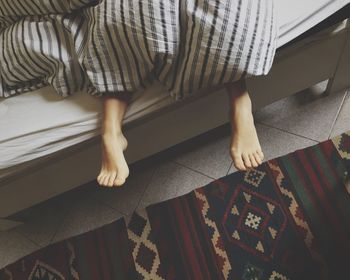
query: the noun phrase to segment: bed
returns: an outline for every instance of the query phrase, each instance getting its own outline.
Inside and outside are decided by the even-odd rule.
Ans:
[[[51,88],[47,87],[35,91],[0,101],[0,230],[5,230],[24,222],[5,219],[10,215],[69,190],[94,179],[99,170],[100,159],[99,138],[101,111],[101,103],[97,98],[82,92],[68,99],[62,99],[55,94]],[[273,66],[269,75],[251,78],[247,81],[255,109],[259,108],[324,80],[328,80],[327,94],[350,87],[350,4],[350,0],[323,0],[295,1],[281,0],[276,2],[278,14],[279,29],[278,48]],[[228,122],[226,108],[227,97],[223,88],[213,89],[197,97],[174,103],[159,83],[155,82],[147,90],[138,92],[134,97],[124,119],[125,131],[131,148],[127,150],[126,157],[129,164],[140,160]],[[71,169],[84,162],[84,168],[72,174]],[[157,143],[146,135],[157,135]],[[207,110],[212,114],[201,114]]]

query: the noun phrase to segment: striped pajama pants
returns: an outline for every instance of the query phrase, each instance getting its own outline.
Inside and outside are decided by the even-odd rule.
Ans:
[[[122,92],[131,93],[146,87],[149,80],[158,79],[176,101],[200,91],[204,88],[235,81],[243,77],[266,75],[270,70],[276,49],[277,25],[273,0],[72,0],[0,0],[0,97],[7,97],[49,85],[53,87],[58,94],[65,97],[82,90],[98,96],[108,93],[117,96]]]

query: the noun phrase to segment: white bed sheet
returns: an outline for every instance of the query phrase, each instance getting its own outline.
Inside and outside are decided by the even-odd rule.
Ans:
[[[101,111],[101,102],[96,98],[83,93],[78,94],[67,99],[62,99],[55,94],[51,88],[48,87],[0,101],[0,179],[16,170],[16,166],[34,159],[38,159],[91,138],[99,134]],[[276,0],[279,28],[278,47],[284,45],[337,11],[350,2],[350,0]],[[124,125],[174,103],[159,83],[155,83],[145,91],[137,93],[126,114]]]
[[[279,0],[275,0],[278,18],[279,28],[279,32],[277,46],[280,47],[287,43],[319,23],[345,6],[350,3],[350,0]]]

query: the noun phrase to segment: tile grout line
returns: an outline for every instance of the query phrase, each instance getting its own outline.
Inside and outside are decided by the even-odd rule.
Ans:
[[[127,215],[128,214],[121,211],[120,210],[115,208],[109,204],[104,202],[97,199],[91,198],[92,199],[97,203],[109,208],[117,212],[123,216]]]
[[[19,232],[15,229],[14,228],[14,232],[24,238],[32,243],[38,247],[40,248],[38,249],[45,248],[46,246],[44,247],[34,241],[30,238],[20,232]]]
[[[344,95],[341,103],[339,107],[336,115],[332,123],[332,125],[329,133],[327,139],[330,139],[330,137],[334,129],[334,127],[339,117],[341,111],[344,105],[346,97],[347,97],[347,94],[349,94],[349,90],[346,90],[345,94]]]
[[[138,208],[147,190],[155,175],[155,174],[159,167],[156,167],[153,171],[153,172],[150,179],[149,180],[149,181],[144,189],[136,206],[133,210],[132,213],[127,214],[130,215],[132,215]]]
[[[207,177],[213,180],[217,180],[219,178],[216,178],[201,172],[201,171],[196,170],[183,164],[171,160],[171,162],[178,165],[188,169],[192,171]]]
[[[322,141],[317,140],[301,135],[285,130],[277,127],[275,127],[271,125],[258,121],[256,121],[256,123],[278,130],[289,134],[303,138],[309,140],[319,143]]]
[[[107,224],[100,225],[95,228],[89,229],[88,231],[84,231],[80,233],[76,234],[75,232],[74,234],[64,238],[63,240],[64,240],[68,239],[77,235],[78,235],[95,230],[106,225],[114,222],[120,219],[120,218],[124,218],[125,214],[118,210],[110,206],[109,205],[99,201],[89,196],[87,196],[87,199],[93,200],[97,203],[102,204],[102,205],[111,209],[117,212],[123,217],[121,217],[111,222],[105,223]],[[50,240],[48,245],[51,245],[53,240],[56,236],[58,232],[58,231],[62,226],[67,217],[78,205],[74,205],[65,216],[59,226],[57,226],[57,228],[55,232]],[[62,241],[62,240],[58,240],[54,241],[57,242]]]
[[[226,177],[228,175],[230,171],[233,164],[233,163],[232,159],[228,169],[226,173]]]
[[[88,195],[88,198],[92,200],[97,203],[107,207],[113,210],[114,210],[123,216],[128,215],[122,211],[119,211],[121,210],[115,208],[111,205],[94,197],[94,193],[90,193],[92,194]],[[101,188],[105,188],[103,187],[98,187]],[[114,187],[109,187],[112,188]]]
[[[16,260],[4,265],[3,267],[0,267],[0,270],[16,262],[22,258],[27,256],[45,247],[43,247],[38,244],[29,238],[19,232],[18,232],[14,229],[13,228],[14,233],[18,235],[31,243],[37,247],[39,247],[35,249],[35,250],[28,254],[20,255],[16,256],[15,258]]]
[[[61,224],[60,222],[56,229],[54,233],[50,239],[49,244],[53,244],[52,243],[57,234],[59,230],[62,226],[70,213],[72,213],[72,212],[77,205],[73,205],[67,212],[62,219]]]
[[[219,178],[214,178],[199,171],[193,169],[177,162],[173,161],[171,161],[171,162],[180,166],[184,168],[186,168],[192,171],[193,172],[200,174],[212,180],[216,180]],[[175,195],[174,198],[184,195],[186,195],[198,188],[203,187],[203,185],[199,186],[194,186],[196,187],[190,190],[192,191],[189,191],[184,194],[180,194],[180,190],[177,190]]]

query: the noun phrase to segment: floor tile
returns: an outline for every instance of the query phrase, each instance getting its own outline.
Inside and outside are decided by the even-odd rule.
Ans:
[[[300,149],[317,144],[318,142],[302,137],[298,136],[261,124],[257,123],[256,126],[259,139],[265,157],[264,160],[265,161],[287,154],[296,150]],[[231,173],[237,171],[233,165],[228,173]]]
[[[173,162],[166,162],[157,168],[153,176],[151,181],[146,190],[137,209],[141,209],[149,205],[179,196],[189,192],[194,189],[202,186],[208,183],[214,179],[206,176],[185,167]]]
[[[41,248],[35,244],[28,239],[22,236],[13,230],[8,231],[0,232],[0,269],[37,250]]]
[[[59,228],[52,241],[53,242],[59,241],[82,233],[90,231],[94,229],[110,223],[122,217],[122,214],[112,208],[98,202],[90,197],[84,197],[76,201],[76,204],[73,208],[68,214]]]
[[[145,168],[147,169],[135,170],[136,171],[131,170],[130,174],[126,182],[122,187],[118,188],[98,188],[91,196],[98,201],[107,205],[126,215],[133,212],[137,206],[146,188],[150,181],[155,170],[155,168]]]
[[[340,112],[335,122],[334,126],[330,135],[330,138],[334,137],[348,131],[350,131],[350,89],[349,89],[346,97],[342,107],[341,108]]]
[[[273,103],[255,112],[255,118],[259,123],[263,123],[286,131],[318,141],[322,141],[327,140],[333,124],[343,100],[346,91],[343,91],[326,96],[314,94],[310,89],[308,89]]]
[[[16,214],[10,217],[16,220],[22,221],[25,223],[17,227],[14,230],[32,241],[38,245],[44,247],[48,245],[66,216],[76,203],[77,200],[88,196],[92,189],[91,183],[83,185],[76,189],[67,192],[41,203],[27,209]]]
[[[219,178],[226,175],[228,169],[231,163],[231,159],[229,151],[230,137],[221,137],[218,139],[207,144],[200,145],[193,150],[187,153],[182,154],[173,159],[176,162],[206,175],[213,178]]]
[[[40,208],[43,210],[33,215],[26,219],[24,224],[17,227],[13,230],[28,238],[40,246],[43,247],[47,246],[50,242],[52,238],[61,224],[66,215],[70,209],[67,204],[64,208],[62,204],[51,203],[51,204],[44,208]]]

